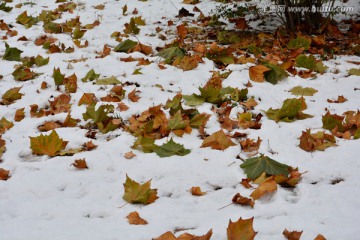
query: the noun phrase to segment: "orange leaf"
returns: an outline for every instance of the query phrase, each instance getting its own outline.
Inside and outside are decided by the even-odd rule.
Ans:
[[[260,146],[262,140],[258,137],[256,143],[254,139],[250,139],[248,138],[244,140],[240,141],[240,146],[241,144],[242,151],[247,152],[253,152],[258,150]]]
[[[289,240],[300,240],[302,233],[302,231],[300,232],[295,231],[289,232],[286,228],[283,232],[283,235]]]
[[[246,179],[242,179],[242,181],[240,183],[241,185],[248,189],[253,188],[253,187],[250,183],[250,181],[247,177]]]
[[[337,99],[336,100],[328,99],[327,100],[328,103],[343,103],[347,101],[347,100],[343,95],[339,95]]]
[[[86,163],[85,159],[78,159],[74,161],[75,162],[70,165],[73,166],[79,169],[88,169],[87,163]]]
[[[145,220],[146,219],[141,218],[138,212],[134,211],[134,212],[129,213],[127,217],[125,217],[129,219],[128,220],[129,224],[134,225],[145,225],[149,223]]]
[[[24,109],[26,108],[20,108],[22,109],[17,109],[15,113],[14,120],[17,122],[19,122],[25,118],[25,116]]]
[[[56,129],[57,128],[59,128],[63,126],[60,123],[56,122],[46,122],[42,125],[38,126],[39,131],[44,132]]]
[[[196,186],[197,187],[192,187],[190,190],[191,194],[195,196],[202,196],[206,194],[206,192],[202,192],[200,187]]]
[[[223,150],[224,150],[231,146],[235,146],[236,144],[231,141],[229,137],[227,137],[223,131],[224,130],[220,130],[205,138],[201,146],[202,148],[205,147],[209,147],[209,145],[212,149]]]
[[[318,234],[314,240],[326,240],[326,239],[323,235],[319,234]]]
[[[244,221],[241,217],[237,222],[233,222],[229,219],[229,224],[227,230],[227,236],[228,240],[252,240],[256,237],[257,232],[254,231],[253,226],[253,222],[254,218],[246,219],[244,219]]]
[[[9,177],[10,179],[10,174],[9,176],[10,171],[8,170],[6,170],[2,168],[0,168],[0,180],[4,180],[5,182]]]
[[[177,26],[177,31],[180,39],[183,40],[186,38],[188,31],[187,27],[185,25],[181,24],[182,25]]]
[[[86,151],[90,151],[96,148],[97,148],[97,144],[96,146],[92,141],[90,141],[85,143],[82,145],[83,149],[84,147]]]
[[[255,200],[256,200],[260,198],[266,194],[269,193],[275,192],[277,189],[277,184],[274,180],[274,177],[270,177],[266,179],[251,193],[251,197]]]
[[[141,98],[138,96],[137,97],[137,93],[140,93],[140,91],[135,89],[128,94],[128,98],[133,102],[139,102],[137,101]]]
[[[129,107],[125,104],[121,102],[118,104],[118,109],[119,107],[120,111],[125,111],[129,109]]]
[[[85,105],[89,105],[93,103],[96,103],[96,97],[94,93],[84,93],[82,97],[80,99],[78,103],[78,106],[85,104]]]
[[[259,65],[257,66],[253,66],[249,68],[249,75],[250,79],[256,82],[263,82],[265,81],[264,74],[266,72],[272,70],[267,67],[263,65]]]

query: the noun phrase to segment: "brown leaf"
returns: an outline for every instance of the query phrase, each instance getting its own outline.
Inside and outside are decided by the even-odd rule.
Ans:
[[[241,196],[241,195],[242,194],[238,193],[233,197],[232,201],[233,203],[243,205],[248,205],[252,207],[253,208],[255,203],[253,199]]]
[[[41,87],[39,87],[43,90],[47,88],[48,87],[47,82],[43,81],[41,84]]]
[[[54,130],[54,129],[62,127],[62,125],[58,122],[46,122],[42,125],[38,126],[39,131],[44,132]]]
[[[153,53],[152,47],[150,46],[148,46],[140,43],[138,44],[130,50],[129,49],[129,53],[134,52],[140,52],[146,55],[149,55]]]
[[[187,27],[183,24],[179,25],[177,27],[177,32],[180,39],[180,41],[182,41],[186,38],[188,31]]]
[[[138,212],[134,211],[134,212],[129,213],[127,217],[125,217],[129,219],[128,220],[129,224],[134,225],[144,225],[148,224],[148,222],[142,218],[140,216]]]
[[[80,99],[78,103],[78,106],[85,104],[85,105],[89,105],[93,103],[94,103],[98,102],[96,101],[96,97],[94,93],[84,93],[82,97]]]
[[[252,240],[256,237],[257,232],[254,231],[253,226],[253,222],[254,218],[246,219],[244,219],[244,221],[241,217],[237,222],[233,222],[229,219],[229,224],[227,230],[227,239],[230,240]]]
[[[241,105],[245,106],[247,110],[251,110],[252,109],[256,106],[258,105],[258,104],[254,98],[250,98],[245,102],[241,102]]]
[[[222,129],[205,138],[201,146],[202,148],[205,147],[211,147],[212,149],[223,150],[224,150],[231,146],[235,146],[236,144],[232,142],[230,138],[226,136]]]
[[[272,69],[265,67],[267,66],[261,65],[257,65],[259,66],[253,66],[249,68],[249,75],[250,79],[256,82],[263,82],[265,81],[264,74],[266,72],[271,70]]]
[[[173,65],[176,66],[185,71],[188,71],[194,69],[198,66],[198,64],[201,60],[201,58],[197,55],[193,55],[191,56],[185,56],[182,58],[178,58],[174,61]]]
[[[240,30],[243,30],[248,29],[249,26],[248,26],[245,18],[243,17],[239,17],[241,18],[231,19],[230,18],[230,22],[235,23],[235,27]]]
[[[158,237],[153,239],[154,240],[177,240],[176,236],[171,232],[169,231],[165,233]]]
[[[121,102],[118,104],[119,111],[120,110],[121,111],[125,111],[129,109],[129,108],[125,103]]]
[[[336,146],[336,141],[333,135],[328,134],[324,132],[311,133],[309,128],[305,131],[302,131],[302,134],[299,139],[300,139],[300,148],[306,151],[313,151],[318,150],[323,151],[326,147]],[[337,131],[336,129],[335,132]]]
[[[103,46],[103,48],[102,52],[97,53],[100,55],[96,56],[96,58],[103,58],[109,55],[110,55],[111,50],[110,46],[109,48],[106,44]]]
[[[260,198],[266,194],[269,193],[275,192],[277,189],[277,184],[274,180],[274,177],[270,177],[266,179],[251,193],[251,197],[255,200],[256,200]]]
[[[48,114],[44,109],[40,109],[38,112],[38,108],[39,108],[37,104],[33,104],[31,105],[30,106],[30,115],[33,119],[34,117],[39,118],[45,116],[49,115]]]
[[[206,194],[206,192],[202,192],[200,187],[196,186],[197,187],[193,187],[189,190],[192,195],[197,196],[202,196]]]
[[[241,144],[242,151],[246,152],[250,152],[257,151],[259,148],[262,140],[261,140],[259,136],[257,140],[256,143],[254,139],[250,139],[248,138],[244,140],[240,141],[240,146]]]
[[[135,154],[131,151],[126,153],[125,152],[124,156],[126,159],[130,159],[136,156],[136,154]]]
[[[0,180],[6,181],[6,180],[10,178],[10,174],[9,176],[10,171],[8,170],[6,170],[2,168],[0,168]]]
[[[135,89],[128,94],[128,98],[133,102],[138,102],[138,101],[141,97],[140,98],[137,94],[141,92],[141,91]]]
[[[86,163],[85,159],[78,159],[74,161],[75,162],[70,165],[73,166],[76,168],[81,169],[88,169],[87,163]]]
[[[347,100],[343,95],[339,95],[337,99],[336,100],[328,99],[327,100],[328,103],[343,103],[347,101]]]
[[[212,229],[210,229],[205,235],[201,236],[197,236],[187,233],[185,233],[181,234],[177,239],[176,237],[173,233],[169,231],[163,234],[157,238],[152,239],[155,240],[210,240],[210,239],[212,235]]]
[[[301,236],[303,231],[300,232],[296,231],[289,232],[286,228],[283,232],[283,235],[289,240],[300,240]]]
[[[240,183],[241,185],[248,189],[253,188],[253,187],[250,183],[251,180],[247,178],[246,179],[242,179],[242,181]]]
[[[96,148],[97,148],[97,144],[96,146],[92,141],[89,141],[85,143],[82,145],[83,149],[84,147],[86,151],[90,151]]]
[[[25,116],[24,109],[26,108],[20,108],[22,109],[17,109],[15,113],[14,120],[17,122],[19,122],[25,118]]]
[[[326,239],[323,235],[319,234],[318,234],[314,240],[326,240]]]
[[[64,112],[69,112],[71,107],[70,101],[71,99],[70,95],[64,93],[56,97],[55,98],[53,101],[49,101],[50,105],[50,113],[55,114],[61,113]]]

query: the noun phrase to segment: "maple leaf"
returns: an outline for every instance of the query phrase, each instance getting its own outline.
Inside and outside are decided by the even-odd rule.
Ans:
[[[88,169],[87,163],[86,163],[85,159],[78,159],[74,161],[75,162],[70,165],[73,166],[78,169]]]
[[[93,81],[99,78],[100,74],[96,74],[94,69],[92,69],[88,71],[85,77],[81,79],[82,82]]]
[[[348,70],[348,74],[351,75],[360,76],[360,69],[352,68]]]
[[[262,141],[259,136],[258,138],[255,142],[255,139],[246,138],[246,139],[240,141],[240,145],[243,152],[253,152],[258,150]],[[251,155],[253,155],[252,153]]]
[[[250,128],[251,129],[260,129],[261,127],[261,123],[258,122],[261,120],[262,116],[261,114],[256,116],[252,116],[254,115],[250,112],[246,112],[238,115],[238,126],[243,128],[244,129]]]
[[[60,68],[54,68],[53,71],[53,75],[52,75],[54,79],[55,85],[57,85],[58,86],[63,84],[65,76],[64,74],[61,74]]]
[[[5,41],[5,47],[6,49],[2,59],[4,60],[13,61],[21,61],[20,55],[23,51],[20,50],[16,48],[11,48]]]
[[[126,217],[128,220],[129,224],[134,225],[145,225],[149,223],[145,220],[146,219],[141,218],[138,212],[134,211],[134,212],[129,213],[127,217]]]
[[[327,148],[332,146],[336,146],[336,141],[334,135],[331,135],[324,132],[311,133],[309,128],[305,131],[302,131],[302,134],[299,139],[300,139],[300,148],[306,151],[313,151],[318,150],[322,151]]]
[[[286,178],[288,175],[288,170],[290,166],[278,162],[264,155],[260,155],[259,157],[250,158],[240,165],[241,168],[243,168],[248,178],[252,179],[253,180],[257,178],[264,172],[269,175],[279,175],[283,174]]]
[[[142,92],[140,91],[135,89],[128,94],[128,98],[133,102],[138,102],[138,100],[142,97],[140,97],[136,94]]]
[[[60,123],[56,122],[45,122],[45,123],[39,126],[38,127],[39,131],[44,132],[56,129],[56,128],[60,128],[62,125]]]
[[[10,178],[10,173],[9,175],[10,171],[8,170],[6,170],[2,168],[0,168],[0,180],[6,181],[6,180]]]
[[[0,137],[0,160],[1,162],[1,158],[6,149],[6,145],[5,147],[6,143],[5,140],[1,139],[1,134]]]
[[[286,99],[283,103],[282,107],[279,109],[274,109],[270,108],[269,110],[265,112],[267,114],[268,118],[277,121],[275,122],[282,121],[287,122],[291,122],[297,119],[304,119],[312,117],[312,116],[301,112],[307,108],[304,98],[300,98],[298,99],[292,98],[294,99]]]
[[[7,130],[11,129],[14,125],[14,124],[6,119],[7,118],[2,117],[2,119],[0,121],[0,135],[4,133]]]
[[[133,180],[127,175],[126,176],[126,182],[122,185],[124,185],[124,192],[123,199],[128,202],[130,203],[137,204],[150,204],[154,202],[158,197],[157,196],[157,189],[152,189],[150,188],[151,182],[151,180],[150,180],[143,184],[140,184]]]
[[[271,82],[269,83],[275,84],[288,76],[288,73],[283,69],[280,66],[265,62],[265,63],[262,64],[264,65],[271,70],[264,73],[265,78],[267,82]]]
[[[277,189],[277,184],[274,179],[274,177],[270,177],[266,179],[251,193],[250,197],[251,196],[254,200],[256,200],[260,198],[266,194],[269,193],[275,192]]]
[[[206,194],[206,192],[202,192],[201,188],[197,186],[195,187],[191,187],[191,189],[189,190],[192,195],[195,196],[202,196]]]
[[[201,58],[196,55],[192,55],[194,56],[185,56],[181,58],[176,58],[174,62],[173,61],[173,66],[176,66],[181,69],[185,71],[188,71],[197,68],[199,61],[201,61]]]
[[[147,138],[142,136],[139,136],[134,143],[132,147],[134,149],[136,149],[140,146],[141,147],[143,152],[146,153],[150,153],[154,151],[154,150],[159,146],[155,145],[155,139],[151,138]]]
[[[78,106],[83,105],[83,104],[88,105],[93,104],[97,102],[96,97],[94,93],[84,93],[82,97],[80,99],[78,103]]]
[[[336,100],[328,99],[327,100],[328,103],[343,103],[347,101],[347,100],[343,95],[339,95],[337,99]]]
[[[68,93],[75,93],[77,89],[77,76],[74,74],[70,76],[65,78],[63,83],[65,84],[65,91]]]
[[[37,74],[30,70],[31,69],[25,66],[21,66],[17,68],[11,73],[16,81],[25,81],[30,80],[36,77],[39,74]]]
[[[92,103],[86,108],[86,112],[83,115],[83,117],[85,121],[89,119],[91,119],[95,124],[103,122],[109,119],[108,113],[112,113],[114,109],[114,106],[110,105],[101,105],[96,111],[95,108],[96,103]]]
[[[55,97],[53,101],[50,101],[49,99],[50,107],[50,113],[56,114],[65,112],[69,112],[71,107],[70,100],[71,100],[71,96],[67,94],[63,93],[56,97]]]
[[[271,69],[263,65],[259,65],[257,66],[253,66],[249,68],[249,75],[250,79],[256,82],[264,82],[265,80],[265,78],[264,73],[271,70]]]
[[[126,159],[130,159],[136,156],[132,151],[125,153],[124,156]]]
[[[222,131],[224,130],[220,130],[205,138],[201,146],[202,147],[209,147],[209,145],[212,149],[223,150],[224,150],[231,146],[235,146],[236,144],[232,142],[228,136]]]
[[[33,154],[42,155],[47,155],[51,157],[56,156],[61,150],[65,149],[66,146],[68,142],[60,138],[59,137],[55,130],[53,130],[50,135],[45,135],[41,134],[40,136],[36,137],[30,137],[30,147],[32,150]]]
[[[111,76],[111,77],[100,79],[99,79],[94,83],[97,85],[114,85],[121,84],[121,83],[115,76]]]
[[[129,51],[137,45],[138,43],[134,41],[128,39],[118,44],[114,49],[115,52],[127,52]]]
[[[309,48],[311,43],[311,39],[309,38],[302,37],[298,37],[295,39],[290,40],[287,46],[288,49],[297,49],[302,48],[306,50],[310,49]]]
[[[234,204],[247,205],[252,207],[253,208],[255,203],[253,199],[241,196],[241,195],[242,194],[238,193],[233,197],[232,201]]]
[[[30,16],[27,15],[27,11],[25,11],[19,15],[18,16],[16,19],[16,22],[21,24],[25,26],[26,28],[30,28],[30,27],[38,22],[39,22],[39,18]]]
[[[319,234],[318,234],[314,240],[326,240],[326,239],[323,235]]]
[[[314,56],[312,55],[307,56],[304,54],[300,54],[300,55],[296,57],[295,62],[296,60],[296,66],[298,67],[302,67],[311,70],[315,71],[316,69],[316,60]]]
[[[304,88],[300,86],[296,86],[298,87],[295,87],[289,90],[289,93],[290,91],[293,95],[308,96],[312,96],[317,92],[319,91],[313,88],[306,87]]]
[[[301,236],[303,232],[301,231],[302,232],[297,231],[293,231],[289,232],[286,228],[283,232],[283,235],[289,240],[300,240]]]
[[[210,239],[212,235],[212,229],[211,229],[204,235],[200,236],[196,236],[188,233],[184,233],[180,235],[177,237],[171,232],[169,231],[156,238],[152,239],[155,240],[210,240]]]
[[[200,114],[198,114],[191,118],[189,122],[189,126],[193,128],[197,128],[204,127],[211,116],[210,114],[202,113]]]
[[[19,99],[21,99],[24,94],[18,92],[20,91],[22,87],[15,87],[8,90],[3,94],[2,99],[0,102],[0,105],[8,105]]]
[[[183,156],[184,156],[190,153],[191,152],[189,149],[185,149],[184,146],[173,141],[173,138],[171,138],[168,142],[162,145],[155,148],[154,151],[158,156],[163,157],[168,157],[176,155]]]
[[[184,49],[177,47],[172,47],[164,49],[157,54],[157,56],[159,56],[165,59],[165,63],[170,64],[177,58],[181,58],[185,56],[186,55],[186,51]]]
[[[227,230],[227,239],[230,240],[252,240],[256,237],[257,232],[254,231],[253,226],[253,222],[254,218],[246,219],[242,219],[241,217],[238,221],[234,222],[230,221],[229,219],[229,224]]]

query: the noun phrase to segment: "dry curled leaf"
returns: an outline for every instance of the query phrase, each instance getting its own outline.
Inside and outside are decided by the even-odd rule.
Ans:
[[[202,196],[206,194],[206,192],[202,192],[201,188],[197,186],[195,187],[193,187],[189,190],[192,195],[197,196]]]
[[[238,193],[233,197],[232,201],[234,204],[247,205],[252,207],[253,208],[255,203],[253,199],[241,196],[241,195],[242,194]]]
[[[86,163],[85,159],[78,159],[74,161],[75,162],[70,165],[73,166],[78,169],[88,169],[87,163]]]
[[[96,146],[92,141],[89,141],[85,143],[81,146],[87,151],[90,151],[96,148],[97,148],[97,144]]]
[[[149,223],[145,220],[146,219],[141,218],[138,212],[134,211],[134,212],[129,213],[127,217],[126,217],[128,220],[129,224],[134,225],[145,225]]]
[[[6,181],[6,180],[10,178],[10,174],[9,176],[10,171],[8,170],[6,170],[2,168],[0,168],[0,180]]]
[[[152,239],[155,240],[210,240],[210,239],[212,235],[212,229],[210,229],[205,235],[199,236],[193,235],[188,233],[184,233],[177,237],[171,232],[169,231],[156,238]]]
[[[128,94],[128,98],[133,102],[138,102],[138,101],[140,98],[137,94],[141,92],[141,91],[135,89]]]
[[[289,232],[286,228],[283,232],[283,235],[289,240],[300,240],[301,236],[303,232],[293,231]]]
[[[343,95],[339,95],[337,99],[333,100],[334,99],[327,99],[327,102],[330,103],[343,103],[347,101],[347,100]]]

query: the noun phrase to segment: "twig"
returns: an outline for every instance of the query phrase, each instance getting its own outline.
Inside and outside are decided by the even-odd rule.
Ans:
[[[229,206],[234,204],[235,203],[231,203],[218,209],[216,210],[220,210],[225,208]]]

